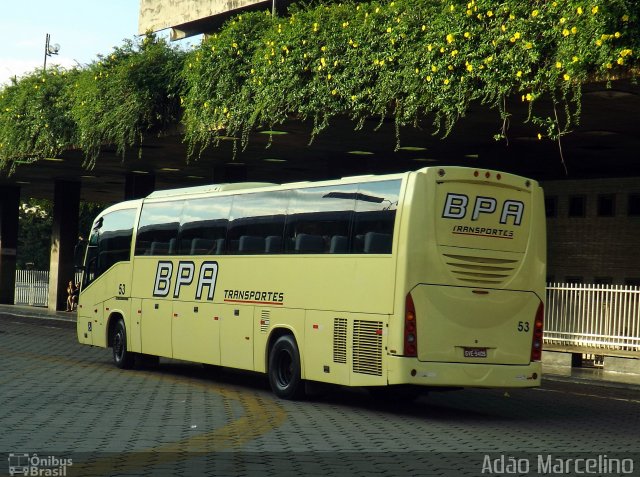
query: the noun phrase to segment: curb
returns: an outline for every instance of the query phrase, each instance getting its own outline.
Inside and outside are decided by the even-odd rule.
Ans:
[[[611,388],[622,389],[636,391],[640,391],[640,384],[630,383],[601,379],[595,379],[547,374],[543,374],[543,381],[575,384]],[[628,376],[636,378],[640,378],[637,374],[629,374]],[[626,373],[618,373],[623,375]]]

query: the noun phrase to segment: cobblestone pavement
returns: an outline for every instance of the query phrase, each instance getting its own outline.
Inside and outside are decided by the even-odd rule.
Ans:
[[[497,472],[500,462],[530,463],[529,475],[537,475],[539,454],[544,466],[558,459],[585,457],[600,459],[600,470],[613,459],[631,459],[634,475],[640,475],[640,387],[607,387],[547,381],[541,389],[513,391],[495,390],[466,390],[429,394],[412,403],[400,400],[384,405],[359,389],[330,388],[304,402],[279,401],[271,394],[263,376],[227,371],[212,374],[198,365],[166,360],[156,369],[122,371],[112,366],[110,351],[77,344],[74,324],[0,315],[0,452],[6,457],[0,464],[0,475],[35,469],[42,475],[113,475],[447,475],[485,475]],[[591,475],[624,475],[625,467],[617,472]]]

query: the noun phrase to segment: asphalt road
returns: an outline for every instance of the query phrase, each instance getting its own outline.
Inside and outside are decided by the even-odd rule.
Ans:
[[[0,464],[0,476],[27,471],[29,475],[327,475],[576,475],[585,470],[597,470],[583,475],[640,475],[640,388],[616,387],[546,380],[539,390],[464,390],[426,395],[414,402],[396,401],[384,404],[371,398],[364,390],[330,387],[302,402],[280,401],[272,395],[263,376],[232,371],[212,372],[198,365],[168,360],[155,369],[123,371],[112,366],[110,350],[80,346],[76,341],[74,323],[0,315],[0,453],[6,456]]]

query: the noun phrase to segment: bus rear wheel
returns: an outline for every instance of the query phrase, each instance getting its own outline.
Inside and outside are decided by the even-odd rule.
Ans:
[[[276,340],[271,349],[269,356],[269,366],[268,375],[271,388],[275,395],[283,399],[294,400],[303,398],[305,393],[305,386],[301,376],[300,356],[297,344],[293,336],[289,335],[283,335]]]
[[[121,369],[129,369],[133,367],[135,355],[127,350],[126,329],[123,320],[119,319],[113,328],[111,339],[113,354],[113,361],[116,366]]]

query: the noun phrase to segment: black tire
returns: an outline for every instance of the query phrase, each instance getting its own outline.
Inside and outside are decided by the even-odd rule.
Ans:
[[[127,350],[126,330],[123,320],[119,319],[114,326],[112,333],[112,340],[111,340],[113,352],[113,361],[116,367],[123,369],[130,369],[134,366],[135,354]]]
[[[275,395],[282,399],[293,400],[304,398],[305,393],[305,384],[301,377],[301,370],[299,350],[296,341],[292,335],[283,335],[277,339],[270,350],[268,375],[271,388]]]

